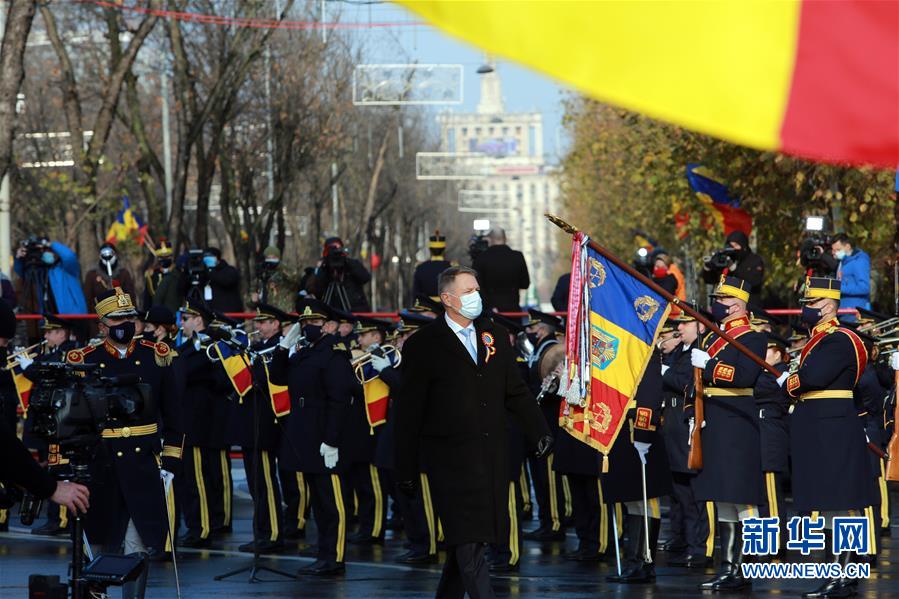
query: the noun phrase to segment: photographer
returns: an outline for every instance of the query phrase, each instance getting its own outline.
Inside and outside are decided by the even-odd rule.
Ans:
[[[280,310],[287,312],[292,310],[296,295],[296,288],[294,282],[290,281],[281,268],[281,254],[277,247],[269,246],[263,251],[261,259],[257,262],[257,290],[252,293],[251,300],[254,306],[260,303],[274,306]]]
[[[719,282],[722,274],[726,274],[742,280],[750,285],[750,296],[756,296],[760,293],[764,279],[764,263],[761,257],[750,250],[748,236],[743,231],[733,231],[725,238],[725,247],[704,260],[702,278],[706,283],[714,285]]]
[[[371,275],[360,261],[348,257],[348,251],[339,237],[331,237],[325,240],[322,256],[313,275],[309,280],[307,290],[330,307],[349,312],[370,312],[370,305],[362,286],[371,281]]]
[[[80,280],[80,268],[77,256],[71,249],[58,242],[52,242],[44,237],[31,237],[21,243],[15,254],[14,271],[22,280],[21,292],[19,296],[24,310],[31,313],[48,313],[79,314],[88,311]]]
[[[832,238],[831,243],[832,256],[840,263],[837,269],[837,277],[841,282],[841,308],[862,308],[871,310],[870,297],[871,286],[870,259],[867,253],[860,249],[853,247],[849,238],[845,233],[839,233]],[[844,315],[841,319],[853,323],[857,318],[853,315]]]
[[[243,305],[240,295],[240,274],[237,268],[228,264],[221,256],[221,251],[215,247],[207,247],[203,254],[203,263],[206,269],[204,274],[205,284],[203,291],[203,297],[211,310],[223,312],[243,312]]]
[[[494,228],[487,235],[489,247],[473,260],[472,267],[477,271],[486,310],[495,309],[501,312],[517,312],[521,310],[519,303],[519,290],[527,289],[530,285],[530,280],[527,265],[522,253],[511,249],[506,243],[506,234],[502,228]]]

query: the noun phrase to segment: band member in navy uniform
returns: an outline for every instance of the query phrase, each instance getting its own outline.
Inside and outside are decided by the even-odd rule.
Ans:
[[[790,418],[790,455],[792,467],[792,489],[794,510],[805,515],[814,513],[824,516],[826,532],[831,533],[833,516],[862,515],[869,511],[873,502],[870,466],[863,419],[859,417],[853,391],[866,367],[868,357],[862,341],[854,332],[840,325],[837,316],[840,300],[840,281],[836,279],[811,277],[806,279],[801,320],[811,327],[809,340],[801,352],[797,372],[779,380],[787,393],[796,403]],[[853,595],[857,581],[848,579],[831,579],[804,597],[841,597]],[[849,564],[851,553],[845,552],[832,557],[844,566]]]
[[[430,259],[417,265],[413,275],[412,298],[422,295],[432,298],[437,298],[437,280],[440,273],[453,265],[445,257],[447,244],[445,236],[441,235],[439,230],[435,230],[433,235],[429,236],[428,248],[430,255]]]
[[[143,338],[149,340],[164,343],[174,350],[175,346],[175,336],[177,332],[177,328],[175,314],[165,306],[157,305],[150,308],[141,315],[141,320],[143,323]]]
[[[539,459],[532,455],[528,459],[539,512],[539,528],[524,533],[523,538],[527,540],[550,541],[564,540],[565,497],[562,476],[554,468],[554,451]],[[534,347],[528,363],[529,371],[528,384],[534,397],[539,394],[543,379],[539,376],[539,364],[545,353],[559,343],[555,336],[562,326],[561,320],[554,316],[531,309],[526,327],[528,337]],[[560,437],[559,430],[559,396],[550,393],[541,403],[540,407],[553,437],[558,441]]]
[[[693,395],[693,369],[690,358],[691,350],[697,344],[704,327],[684,311],[670,319],[677,330],[668,335],[661,334],[659,344],[663,357],[663,406],[662,433],[665,438],[672,478],[672,493],[670,499],[669,520],[672,537],[659,547],[670,554],[668,565],[692,568],[703,568],[711,566],[714,547],[714,505],[710,502],[696,500],[693,488],[696,471],[687,467],[689,448],[688,441],[689,431],[686,419],[686,403]]]
[[[240,546],[240,551],[266,553],[281,552],[284,547],[282,538],[283,520],[280,485],[277,475],[277,458],[281,443],[281,430],[273,408],[273,400],[270,394],[266,364],[281,338],[282,324],[292,322],[292,317],[274,306],[264,303],[257,303],[257,313],[253,320],[259,338],[251,346],[251,351],[260,352],[252,365],[254,389],[240,400],[232,401],[231,414],[230,439],[241,448],[248,485],[254,505],[253,541]]]
[[[701,588],[711,590],[733,590],[750,586],[751,582],[742,576],[742,528],[739,522],[746,518],[759,516],[759,507],[765,499],[761,460],[761,443],[759,429],[759,412],[755,402],[753,388],[762,368],[715,333],[710,333],[703,339],[702,348],[691,349],[691,362],[694,367],[701,368],[704,387],[705,423],[692,422],[690,426],[701,426],[703,467],[696,476],[694,489],[697,499],[715,502],[722,550],[721,571],[718,576],[702,584]],[[766,350],[766,334],[752,329],[748,315],[749,283],[735,277],[723,276],[712,294],[712,315],[722,328],[760,358],[764,358]]]
[[[170,364],[175,353],[166,345],[134,338],[137,312],[130,296],[117,287],[104,292],[96,298],[95,310],[100,320],[100,331],[106,337],[102,344],[69,351],[65,359],[72,364],[96,364],[104,376],[137,375],[139,381],[151,387],[156,408],[139,422],[122,421],[116,418],[109,420],[101,433],[102,441],[90,465],[90,482],[91,508],[85,516],[85,530],[90,542],[104,553],[118,553],[124,542],[124,553],[145,552],[152,558],[164,558],[164,552],[172,548],[169,531],[174,529],[172,497],[165,494],[160,468],[173,473],[179,472],[184,440],[180,399]],[[143,597],[148,571],[146,567],[137,581],[123,588],[123,597]]]
[[[671,494],[671,477],[664,437],[661,433],[662,368],[661,353],[657,350],[652,353],[634,397],[635,406],[626,416],[626,420],[608,455],[608,471],[600,475],[605,501],[612,503],[624,503],[627,510],[626,522],[627,538],[622,557],[622,574],[606,576],[608,581],[626,583],[649,583],[655,580],[654,563],[661,523],[660,498]],[[643,502],[642,469],[645,465],[647,503]],[[649,540],[649,554],[652,562],[645,561],[647,533]]]
[[[347,522],[345,503],[346,487],[339,474],[346,470],[340,455],[353,392],[353,373],[345,352],[335,350],[336,337],[322,334],[321,328],[329,318],[329,308],[318,299],[302,297],[297,300],[298,323],[282,338],[269,366],[270,379],[275,385],[288,385],[291,401],[291,413],[283,435],[280,457],[284,470],[302,472],[310,490],[312,510],[318,532],[317,561],[299,570],[301,574],[328,576],[341,574],[345,571],[344,558]],[[298,346],[302,336],[303,345],[291,355],[290,351]]]

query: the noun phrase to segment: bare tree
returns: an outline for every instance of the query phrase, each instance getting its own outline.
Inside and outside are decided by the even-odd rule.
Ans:
[[[6,175],[13,153],[13,139],[16,122],[16,106],[18,92],[25,75],[23,64],[26,45],[35,13],[36,4],[35,0],[11,0],[10,6],[6,19],[0,55],[0,180]]]

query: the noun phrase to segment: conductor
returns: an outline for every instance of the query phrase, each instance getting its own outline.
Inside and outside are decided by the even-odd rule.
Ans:
[[[443,271],[438,278],[438,293],[446,312],[409,339],[404,348],[404,383],[396,401],[396,473],[401,491],[412,494],[419,476],[419,454],[429,476],[432,495],[442,522],[447,545],[447,558],[435,596],[461,599],[467,591],[470,597],[493,598],[485,555],[486,544],[498,542],[501,518],[508,512],[508,449],[506,413],[516,419],[530,446],[542,456],[551,450],[552,442],[545,420],[518,369],[506,331],[481,315],[482,305],[476,271],[459,265]]]

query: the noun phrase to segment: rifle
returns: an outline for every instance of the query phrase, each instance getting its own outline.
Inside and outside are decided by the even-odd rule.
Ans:
[[[899,397],[896,396],[899,394],[899,371],[894,371],[894,410],[893,431],[887,449],[887,462],[885,468],[885,479],[888,481],[899,481]]]
[[[688,468],[698,470],[703,468],[703,461],[701,441],[701,433],[702,423],[704,419],[703,386],[702,376],[703,370],[699,368],[694,368],[694,426],[691,434],[687,464]]]

